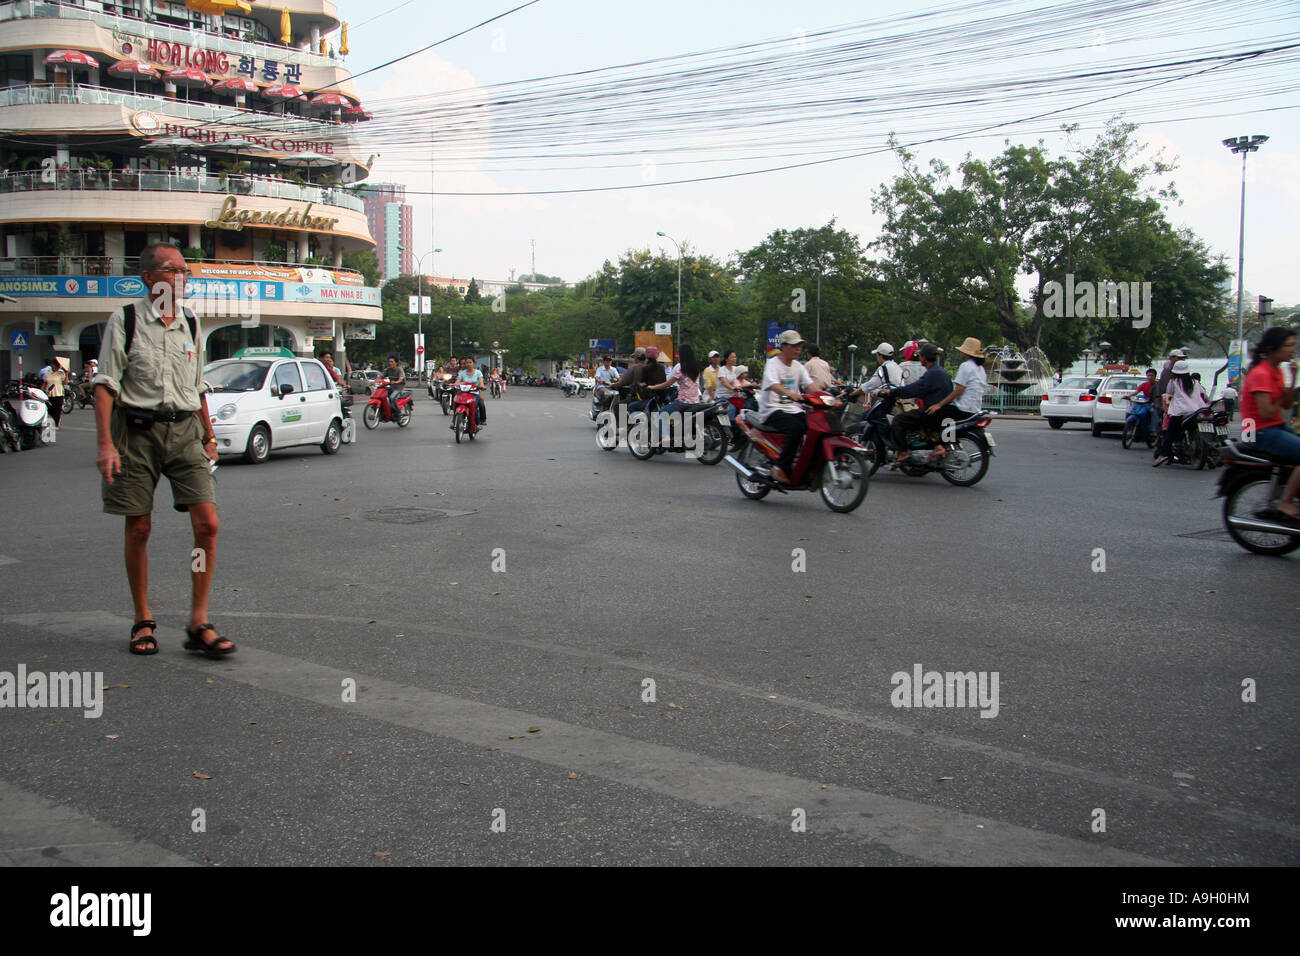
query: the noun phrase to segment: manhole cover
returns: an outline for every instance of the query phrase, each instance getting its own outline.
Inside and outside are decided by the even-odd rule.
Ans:
[[[1196,539],[1207,540],[1226,541],[1230,542],[1233,540],[1226,530],[1219,528],[1212,528],[1207,530],[1177,534],[1176,536]]]
[[[478,513],[474,511],[458,511],[442,509],[411,507],[388,507],[365,512],[362,517],[366,520],[392,524],[407,525],[423,523],[439,519],[466,516]]]

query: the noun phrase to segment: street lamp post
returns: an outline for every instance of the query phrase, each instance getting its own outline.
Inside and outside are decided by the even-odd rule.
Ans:
[[[659,230],[656,235],[671,239],[678,250],[677,304],[676,323],[676,352],[675,359],[680,353],[680,337],[682,317],[681,288],[682,290],[681,277],[682,255],[680,244],[672,237],[665,232]]]
[[[1266,135],[1244,136],[1232,137],[1223,140],[1223,145],[1229,148],[1232,153],[1240,153],[1242,157],[1242,170],[1240,216],[1238,283],[1237,292],[1237,339],[1240,344],[1244,336],[1243,321],[1243,281],[1244,259],[1244,230],[1246,183],[1246,161],[1248,153],[1256,151],[1270,138]]]
[[[1085,360],[1085,378],[1088,374],[1089,360],[1095,356],[1095,353],[1090,349],[1085,349],[1083,353]]]
[[[850,344],[848,348],[850,352],[851,364],[849,381],[851,385],[854,381],[854,368],[855,354],[858,348],[855,344]]]
[[[417,284],[417,335],[422,335],[422,264],[424,256],[431,256],[443,251],[442,248],[436,248],[416,258]],[[417,355],[416,360],[417,369],[422,370],[423,363],[422,356]],[[398,251],[405,251],[405,247],[398,243]],[[432,265],[437,260],[431,260]]]

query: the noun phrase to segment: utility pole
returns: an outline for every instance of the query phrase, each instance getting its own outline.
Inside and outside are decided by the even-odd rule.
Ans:
[[[531,278],[533,282],[537,282],[536,261],[535,253],[536,249],[536,239],[530,240],[531,248]]]

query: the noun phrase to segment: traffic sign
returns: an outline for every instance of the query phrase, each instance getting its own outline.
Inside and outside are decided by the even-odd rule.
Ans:
[[[26,334],[20,331],[16,331],[11,334],[10,348],[14,350],[22,350],[29,348],[29,344]]]
[[[416,348],[416,353],[419,355],[423,355],[425,351],[424,345],[421,345]]]

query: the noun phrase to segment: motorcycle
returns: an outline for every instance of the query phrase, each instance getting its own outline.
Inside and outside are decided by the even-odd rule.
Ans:
[[[1223,519],[1227,532],[1240,547],[1257,554],[1281,556],[1300,548],[1300,522],[1293,522],[1276,510],[1274,503],[1280,496],[1295,466],[1257,448],[1255,444],[1228,441],[1221,452],[1225,467],[1218,483],[1216,497],[1224,498]]]
[[[570,379],[559,382],[565,398],[569,398],[576,397],[581,394],[582,386],[575,380]]]
[[[1219,459],[1218,442],[1212,444],[1201,432],[1208,431],[1211,438],[1216,436],[1216,426],[1214,422],[1214,413],[1209,409],[1201,409],[1169,420],[1169,428],[1175,429],[1175,436],[1171,444],[1171,457],[1168,464],[1195,466],[1196,470],[1203,470]],[[1227,429],[1227,420],[1224,414],[1222,438],[1226,441]],[[1155,454],[1158,459],[1160,454],[1158,449]]]
[[[375,387],[367,402],[362,421],[368,429],[375,429],[379,423],[394,421],[400,427],[406,427],[410,422],[413,411],[413,397],[409,392],[404,390],[395,394],[390,401],[393,383],[387,379],[380,379],[375,382]],[[396,410],[394,414],[394,403]]]
[[[1154,448],[1156,440],[1155,423],[1155,412],[1147,395],[1139,394],[1128,398],[1129,406],[1125,419],[1122,436],[1122,445],[1124,449],[1129,449],[1135,441],[1145,441],[1148,448]]]
[[[895,450],[899,470],[909,477],[918,477],[935,471],[951,484],[962,487],[970,487],[981,481],[988,471],[996,441],[986,430],[993,418],[982,411],[962,418],[948,418],[942,413],[932,426],[940,431],[936,441],[929,440],[917,430],[908,431],[908,447],[901,453]],[[846,430],[846,434],[857,439],[865,450],[871,475],[886,463],[888,450],[893,449],[889,397],[877,400],[858,423]],[[932,457],[935,444],[942,444],[947,451],[945,455],[937,458]],[[951,438],[946,440],[946,434],[951,427]],[[954,408],[955,415],[967,415]]]
[[[638,411],[628,416],[627,441],[629,451],[637,460],[646,461],[655,455],[668,452],[681,453],[698,450],[698,461],[705,465],[715,465],[724,459],[728,450],[731,428],[726,409],[728,402],[724,400],[683,405],[678,413],[671,413],[666,422],[660,418],[660,411],[667,401],[657,398],[645,411]],[[699,440],[687,442],[688,432],[699,434]],[[663,435],[663,425],[668,425],[668,436]],[[694,427],[686,429],[688,419]]]
[[[1220,400],[1200,412],[1196,422],[1204,452],[1206,467],[1213,469],[1223,464],[1222,451],[1227,444],[1230,418]]]
[[[461,442],[462,435],[466,435],[471,441],[475,439],[476,433],[483,427],[478,423],[477,408],[477,387],[468,383],[460,383],[452,400],[454,412],[452,426],[457,444]]]
[[[492,378],[489,383],[491,396],[497,399],[501,398],[503,393],[503,383],[500,379]]]
[[[55,439],[55,429],[48,408],[49,399],[44,391],[24,383],[14,383],[7,392],[4,403],[6,424],[6,440],[16,439],[18,446],[12,450],[26,450],[53,443]],[[17,409],[11,400],[14,396],[18,399]]]
[[[341,388],[339,393],[342,418],[341,442],[347,444],[355,441],[355,421],[352,416],[353,397],[349,391]]]
[[[438,385],[437,397],[444,416],[450,416],[452,402],[456,389],[455,381],[456,375],[444,372]]]
[[[867,494],[870,471],[864,448],[834,428],[827,418],[826,411],[840,407],[842,402],[825,392],[814,392],[803,396],[802,402],[807,406],[807,432],[790,473],[791,485],[784,486],[771,477],[771,470],[780,455],[786,435],[763,430],[757,411],[747,410],[738,414],[737,423],[743,436],[736,454],[728,454],[723,458],[737,473],[736,478],[739,489],[748,499],[761,500],[774,489],[783,494],[793,489],[819,492],[825,505],[833,511],[843,513],[851,512],[859,506]]]

